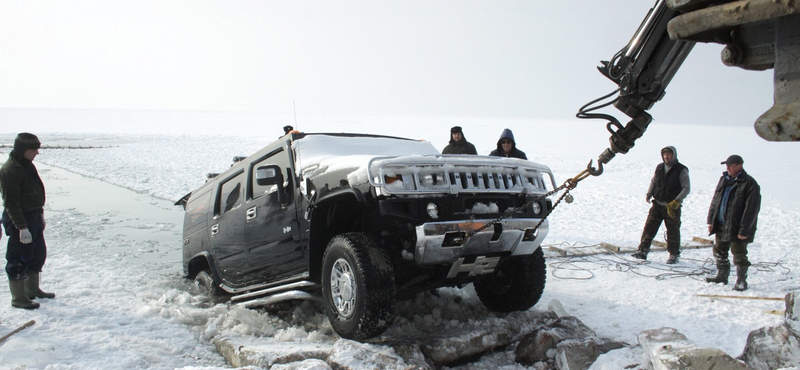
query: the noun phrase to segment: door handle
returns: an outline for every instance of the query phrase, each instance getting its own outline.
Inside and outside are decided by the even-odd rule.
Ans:
[[[248,221],[256,218],[257,216],[257,207],[255,206],[246,210],[246,221]]]
[[[216,224],[211,227],[211,235],[213,236],[218,234],[219,232],[219,224]]]

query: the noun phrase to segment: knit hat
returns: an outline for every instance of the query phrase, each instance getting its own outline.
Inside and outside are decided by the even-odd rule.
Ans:
[[[453,133],[463,133],[462,128],[459,126],[455,126],[451,128],[450,132]]]
[[[25,152],[25,150],[32,149],[38,149],[42,146],[37,136],[33,134],[24,132],[18,134],[14,142],[14,151],[21,154]]]

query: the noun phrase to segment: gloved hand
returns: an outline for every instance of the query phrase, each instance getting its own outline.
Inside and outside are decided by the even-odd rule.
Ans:
[[[673,200],[667,204],[667,212],[669,217],[673,219],[677,217],[676,216],[675,211],[676,211],[681,207],[681,203],[676,200]]]
[[[651,201],[652,195],[648,194],[646,196],[646,203],[651,203]]]
[[[32,236],[29,230],[26,228],[27,229],[22,229],[21,228],[19,237],[21,242],[24,244],[31,244],[32,242]]]
[[[42,219],[42,225],[43,225],[42,229],[44,230],[46,227],[46,222],[43,212],[41,217]]]

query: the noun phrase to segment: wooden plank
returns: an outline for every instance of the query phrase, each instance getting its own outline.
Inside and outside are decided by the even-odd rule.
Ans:
[[[601,247],[613,252],[619,253],[622,249],[621,247],[609,243],[601,242],[600,245]]]
[[[705,244],[689,244],[681,246],[682,249],[694,249],[707,248],[711,247],[711,245]]]
[[[667,248],[667,244],[668,243],[657,240],[653,240],[651,244],[651,250],[664,250]]]
[[[565,250],[554,246],[547,246],[548,250],[553,251],[558,253],[562,256],[566,256],[567,254]]]
[[[713,298],[720,298],[737,299],[760,300],[780,301],[784,301],[784,298],[766,297],[757,297],[759,296],[753,297],[747,296],[725,295],[721,295],[701,294],[697,294],[694,296]]]
[[[30,320],[24,324],[3,337],[0,337],[0,343],[4,342],[7,339],[13,335],[25,329],[26,328],[31,326],[35,324],[35,320]]]
[[[554,245],[542,245],[543,249],[557,253],[562,257],[577,256],[585,256],[601,254],[623,254],[634,253],[638,249],[616,245],[606,242],[601,242],[597,245],[584,246]],[[653,245],[650,250],[661,251],[666,250],[666,243],[659,241],[653,241]],[[692,249],[707,248],[712,245],[707,244],[687,244],[680,247],[684,249]]]
[[[691,239],[694,241],[703,244],[713,244],[714,242],[715,241],[706,238],[698,237],[697,238],[696,236]]]

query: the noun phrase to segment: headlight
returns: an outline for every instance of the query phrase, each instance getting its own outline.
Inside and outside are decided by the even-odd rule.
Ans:
[[[531,210],[532,210],[534,214],[540,214],[541,210],[541,207],[539,203],[537,202],[533,203],[532,204]]]
[[[427,206],[427,212],[430,217],[434,219],[438,219],[438,206],[434,203],[430,202]]]

